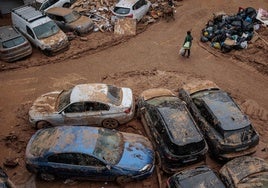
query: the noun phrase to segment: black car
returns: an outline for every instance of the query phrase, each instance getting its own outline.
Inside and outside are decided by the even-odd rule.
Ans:
[[[179,172],[168,178],[167,183],[167,188],[226,188],[226,187],[222,181],[218,176],[213,170],[206,166],[200,166],[193,169],[189,169]]]
[[[186,102],[188,107],[206,138],[211,154],[219,160],[229,160],[237,157],[254,153],[259,142],[259,135],[255,130],[247,116],[242,111],[230,95],[222,90],[213,82],[207,80],[205,81],[201,81],[185,84],[179,92],[179,97]]]
[[[262,159],[255,157],[246,156],[242,156],[234,159],[228,162],[221,168],[219,172],[221,178],[226,185],[230,188],[235,188],[239,187],[248,188],[267,188],[268,186],[268,163],[267,163]]]
[[[143,92],[139,98],[137,103],[138,109],[138,115],[141,119],[148,136],[156,148],[158,157],[162,170],[167,173],[173,173],[188,165],[204,162],[206,153],[208,149],[206,142],[202,134],[188,110],[184,102],[177,97],[170,90],[158,88],[160,89],[150,89]]]

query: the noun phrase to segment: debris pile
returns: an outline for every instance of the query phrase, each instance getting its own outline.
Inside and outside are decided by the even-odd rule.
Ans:
[[[241,7],[236,15],[228,15],[223,12],[215,13],[213,19],[208,21],[205,28],[202,30],[202,34],[200,39],[202,42],[206,42],[210,41],[213,48],[220,49],[224,53],[230,52],[231,50],[235,49],[237,50],[247,48],[248,42],[252,39],[255,30],[257,30],[262,26],[260,21],[256,20],[257,15],[257,11],[251,7],[243,9]]]
[[[94,31],[108,32],[112,32],[114,28],[114,25],[115,19],[111,11],[113,7],[118,1],[116,0],[91,0],[93,1],[85,0],[77,0],[70,8],[74,9],[75,10],[81,14],[86,16],[92,19],[95,25],[95,27]],[[165,10],[167,9],[168,4],[167,0],[151,0],[152,4],[149,11],[148,10],[148,14],[144,16],[140,22],[141,24],[145,24],[146,25],[150,23],[153,23],[158,19],[162,18]],[[174,2],[174,10],[177,5],[179,4],[177,2],[183,0],[178,0]]]

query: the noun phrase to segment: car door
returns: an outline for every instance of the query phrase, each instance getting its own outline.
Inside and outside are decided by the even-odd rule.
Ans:
[[[73,103],[71,104],[61,113],[62,119],[65,125],[87,125],[88,114],[85,112],[84,103],[82,102],[76,102],[78,103]]]
[[[85,154],[77,153],[62,153],[58,154],[54,154],[48,157],[48,164],[46,170],[47,173],[56,175],[57,176],[64,178],[89,179],[87,180],[109,180],[110,176],[110,171],[103,162],[91,156]]]
[[[48,17],[52,18],[55,22],[60,28],[61,29],[65,32],[67,31],[65,21],[63,17],[61,16],[55,15],[53,15]]]
[[[101,122],[105,119],[110,117],[110,114],[109,109],[110,109],[109,105],[98,102],[91,101],[87,101],[86,103],[85,101],[85,110],[87,115],[87,119],[85,120],[88,124],[95,125],[93,124],[97,125],[101,124]]]

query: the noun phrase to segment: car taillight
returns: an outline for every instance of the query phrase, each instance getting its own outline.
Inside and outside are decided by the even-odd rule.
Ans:
[[[129,15],[126,17],[133,18],[133,14]]]
[[[131,108],[129,108],[124,111],[126,114],[127,114],[131,112]]]

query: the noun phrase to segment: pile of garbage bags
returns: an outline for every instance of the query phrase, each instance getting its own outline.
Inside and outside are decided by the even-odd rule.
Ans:
[[[207,42],[210,41],[212,47],[219,49],[224,53],[230,52],[231,50],[236,49],[236,50],[241,49],[247,48],[249,42],[252,38],[254,34],[254,31],[259,25],[257,18],[256,20],[257,12],[253,7],[249,7],[244,9],[241,7],[236,15],[228,15],[223,12],[220,12],[214,15],[213,19],[208,21],[205,28],[201,30],[202,32],[200,40],[203,42]]]

